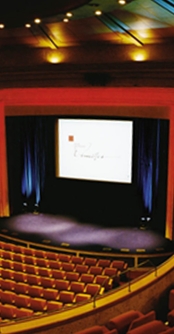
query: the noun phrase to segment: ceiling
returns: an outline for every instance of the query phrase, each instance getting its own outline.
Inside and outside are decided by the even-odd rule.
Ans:
[[[57,86],[70,85],[70,76],[72,86],[92,85],[153,85],[174,86],[174,0],[125,0],[125,4],[118,3],[120,0],[27,0],[6,0],[0,12],[0,87],[33,86]]]
[[[23,46],[33,48],[48,48],[55,49],[83,45],[87,43],[102,43],[116,45],[134,45],[143,46],[149,44],[171,43],[174,39],[174,0],[128,0],[123,6],[116,0],[94,0],[90,1],[80,0],[51,0],[47,1],[39,0],[12,0],[14,1],[6,0],[1,9],[0,18],[0,24],[4,24],[4,28],[0,28],[0,47],[9,46]],[[96,10],[101,10],[103,14],[99,15],[94,14]],[[40,18],[41,23],[34,23],[35,18]],[[67,12],[72,12],[72,17],[67,18]],[[24,24],[29,24],[27,29]],[[62,21],[66,18],[68,22]]]

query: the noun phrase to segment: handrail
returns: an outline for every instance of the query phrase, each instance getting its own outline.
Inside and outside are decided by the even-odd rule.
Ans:
[[[113,279],[119,276],[124,275],[131,271],[133,271],[148,263],[151,263],[155,272],[155,277],[157,277],[157,266],[149,259],[147,259],[147,260],[138,265],[138,266],[130,268],[127,269],[118,274],[118,272],[114,275],[109,277],[111,279]],[[100,289],[93,297],[93,306],[95,309],[96,305],[96,300],[97,298],[100,294],[100,292],[106,283],[107,283],[108,277],[102,283]],[[128,281],[127,286],[128,284],[128,291],[131,292],[131,282],[136,280],[134,278],[132,281]],[[116,287],[118,288],[112,289],[115,290],[121,287]],[[150,272],[149,270],[148,274]],[[125,282],[125,284],[124,287],[126,284]]]

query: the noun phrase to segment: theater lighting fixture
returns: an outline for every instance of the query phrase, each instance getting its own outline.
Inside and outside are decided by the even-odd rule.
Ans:
[[[0,29],[3,29],[5,27],[4,24],[0,24]]]
[[[67,23],[68,21],[69,23],[69,19],[67,17],[63,19],[63,22]]]
[[[126,1],[124,0],[120,0],[117,2],[121,5],[125,5],[126,3]]]
[[[70,12],[67,12],[66,15],[68,17],[72,17],[74,15]]]
[[[63,58],[63,56],[59,51],[55,50],[50,50],[52,51],[49,51],[46,57],[46,59],[49,63],[54,64],[60,64],[58,63],[62,62]]]
[[[28,23],[26,24],[25,25],[26,28],[31,28],[31,24]]]
[[[37,24],[41,23],[41,20],[38,18],[37,18],[33,21]]]
[[[148,59],[148,55],[146,51],[142,49],[143,50],[137,50],[131,53],[131,57],[133,61],[142,62],[142,61],[146,61]]]
[[[98,16],[102,15],[102,11],[100,10],[96,10],[95,13],[96,16]]]

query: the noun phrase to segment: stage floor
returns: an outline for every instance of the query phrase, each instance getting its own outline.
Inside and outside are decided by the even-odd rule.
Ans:
[[[0,232],[1,234],[17,238],[28,241],[35,242],[42,244],[47,244],[51,246],[63,246],[77,250],[100,251],[107,251],[107,249],[114,252],[123,252],[126,250],[132,253],[155,253],[174,252],[174,242],[151,230],[143,230],[135,227],[135,228],[122,227],[108,228],[97,226],[93,224],[81,223],[70,217],[47,214],[24,213],[24,214],[14,216],[7,218],[0,218]]]

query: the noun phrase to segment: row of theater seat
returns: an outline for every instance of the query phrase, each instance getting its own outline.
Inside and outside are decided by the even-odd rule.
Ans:
[[[0,317],[3,319],[10,319],[22,316],[29,316],[36,312],[43,312],[53,310],[58,310],[65,305],[71,306],[77,303],[87,301],[98,294],[102,294],[110,289],[117,284],[119,284],[119,276],[120,272],[126,269],[127,265],[124,261],[120,261],[101,258],[99,259],[92,257],[81,257],[74,255],[46,251],[19,246],[11,243],[7,243],[0,241]],[[11,311],[9,314],[14,314],[8,317],[8,312],[11,305]]]
[[[40,250],[35,250],[30,248],[18,246],[11,244],[6,244],[9,248],[9,245],[14,245],[11,249],[5,249],[0,248],[0,256],[1,258],[13,261],[18,262],[40,266],[47,267],[51,267],[57,269],[61,269],[59,268],[65,269],[62,266],[62,262],[66,269],[66,265],[67,266],[71,267],[71,271],[76,265],[95,266],[104,268],[108,267],[112,268],[116,268],[121,271],[127,270],[127,262],[120,260],[113,260],[104,258],[86,257],[79,256],[73,255]],[[21,252],[15,252],[16,248],[20,247]],[[6,243],[3,243],[4,247]],[[2,243],[1,241],[0,247]]]
[[[111,276],[114,284],[119,283],[120,276],[120,272],[125,269],[128,265],[124,261],[104,259],[98,259],[90,257],[83,258],[67,254],[58,254],[55,256],[59,256],[57,260],[47,259],[52,256],[49,254],[55,254],[57,253],[41,251],[37,250],[38,255],[42,255],[46,257],[39,257],[17,253],[8,250],[0,249],[0,273],[2,277],[7,278],[14,279],[13,276],[17,276],[16,271],[20,277],[23,273],[33,275],[48,277],[54,279],[58,279],[79,280],[86,283],[90,283],[103,284],[105,281],[105,290],[112,288],[111,279]],[[6,246],[12,245],[13,249],[15,247],[19,247],[12,244],[6,244]],[[23,251],[28,251],[28,248],[22,247]],[[22,277],[22,281],[26,279],[24,275]],[[5,243],[3,243],[4,249],[5,247]],[[35,281],[39,281],[35,277]]]
[[[154,310],[153,310],[146,314],[135,310],[130,310],[110,319],[105,325],[96,325],[86,329],[77,332],[74,334],[149,334],[147,333],[154,334],[174,334],[174,327],[170,327],[169,325],[164,324],[164,322],[156,319],[156,314]]]

